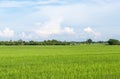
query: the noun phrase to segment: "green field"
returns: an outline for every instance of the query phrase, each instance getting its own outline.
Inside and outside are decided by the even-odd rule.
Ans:
[[[116,46],[100,45],[77,45],[75,46],[0,46],[0,79],[120,79],[120,46]]]

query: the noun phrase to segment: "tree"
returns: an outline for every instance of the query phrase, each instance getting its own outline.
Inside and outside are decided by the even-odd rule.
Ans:
[[[119,45],[120,44],[119,40],[115,39],[109,39],[108,42],[109,45]]]
[[[93,42],[92,39],[88,39],[86,42],[87,44],[91,44]]]

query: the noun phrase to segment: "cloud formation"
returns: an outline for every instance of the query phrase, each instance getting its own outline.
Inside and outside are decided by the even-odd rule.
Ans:
[[[84,33],[85,31],[86,33],[94,35],[96,37],[100,36],[101,34],[98,32],[93,30],[92,28],[88,27],[84,29]]]
[[[79,41],[81,38],[79,40],[79,36],[83,34],[83,38],[92,38],[97,37],[102,35],[102,39],[113,37],[120,38],[120,32],[119,34],[120,24],[120,1],[118,0],[0,0],[0,28],[4,28],[4,27],[8,26],[7,31],[12,33],[8,36],[4,30],[6,29],[0,31],[0,37],[4,38],[3,39],[10,36],[11,38],[14,34],[14,38],[17,39],[21,38],[34,40],[36,38],[32,38],[35,37],[39,39],[46,39],[41,37],[49,37],[48,39],[51,39],[55,37],[59,39],[63,38],[63,40],[64,40],[73,34],[74,34],[72,38],[68,38],[71,40],[76,40],[77,37]],[[15,34],[11,32],[9,28],[13,28],[15,30]],[[84,28],[87,26],[92,26],[92,28],[90,27]],[[17,34],[21,34],[19,35],[17,37]],[[36,24],[37,24],[37,26],[33,25]],[[72,27],[67,27],[70,26]],[[100,34],[103,33],[105,34]],[[114,27],[114,31],[113,29]]]
[[[9,28],[6,28],[2,31],[0,31],[0,37],[10,38],[14,36],[14,31]]]
[[[33,31],[39,36],[43,37],[47,37],[53,35],[67,34],[75,34],[74,29],[70,27],[66,27],[62,28],[61,25],[61,24],[63,20],[60,18],[56,18],[58,19],[54,19],[49,21],[42,24],[40,23],[36,23],[39,24],[40,24],[36,30]]]
[[[31,34],[27,34],[24,32],[23,32],[20,34],[19,35],[20,38],[25,40],[26,39],[32,39],[33,37],[33,35]]]
[[[17,1],[0,1],[0,8],[8,8],[21,7],[28,5],[32,5],[32,3],[27,1],[21,1],[23,2]]]
[[[25,0],[23,1],[19,1],[15,0],[17,1],[13,0],[11,1],[7,0],[4,0],[0,1],[0,8],[16,8],[17,7],[18,8],[28,6],[34,6],[38,5],[38,6],[42,5],[42,6],[46,5],[59,4],[65,4],[66,2],[67,1],[59,0],[50,0],[36,1]]]

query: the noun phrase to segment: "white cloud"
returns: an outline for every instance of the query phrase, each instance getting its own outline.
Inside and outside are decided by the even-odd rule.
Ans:
[[[15,1],[9,1],[11,0],[6,1],[2,0],[4,1],[0,2],[0,7],[21,7],[25,9],[25,10],[22,10],[21,8],[20,12],[15,13],[14,10],[10,9],[7,11],[6,9],[3,13],[3,15],[1,14],[1,24],[3,23],[2,27],[6,26],[8,26],[4,24],[7,24],[11,27],[17,29],[16,31],[23,31],[25,32],[21,34],[20,37],[25,38],[30,38],[31,36],[28,32],[28,31],[31,32],[31,28],[37,28],[33,31],[38,35],[43,37],[45,36],[47,37],[53,35],[57,35],[62,34],[65,36],[64,34],[75,34],[74,29],[76,29],[76,35],[78,35],[84,31],[82,30],[79,31],[80,28],[83,28],[83,26],[94,26],[100,28],[99,30],[105,28],[104,30],[100,31],[106,33],[110,34],[109,33],[109,31],[113,32],[114,31],[110,28],[110,29],[105,29],[108,28],[109,27],[107,26],[112,27],[112,25],[118,26],[119,29],[119,20],[120,6],[120,2],[113,2],[116,1],[117,0],[85,0],[85,2],[82,0],[83,2],[74,3],[74,2],[69,4],[69,2],[72,0],[68,0],[68,4],[66,5],[53,5],[56,3],[62,2],[66,0],[41,0],[33,1],[29,0]],[[100,34],[100,33],[96,31],[89,27],[90,28],[86,28],[86,33],[84,34],[89,34],[95,36],[99,36]],[[12,16],[16,20],[12,19],[10,23],[6,22],[9,20],[8,17],[11,17],[11,14],[18,14],[19,16],[20,17]],[[38,27],[39,28],[34,27],[34,24],[35,22]],[[70,26],[74,26],[72,27],[62,27],[66,25]],[[28,13],[23,12],[26,10]],[[21,6],[26,6],[25,8]],[[6,19],[6,21],[5,21],[2,19]],[[62,19],[58,18],[61,17],[62,17]],[[31,38],[34,39],[34,36]],[[57,36],[60,38],[62,37]],[[116,23],[117,21],[118,23],[118,24]],[[109,1],[113,1],[111,2]],[[37,10],[36,8],[37,6]],[[10,14],[9,12],[10,10]],[[4,23],[2,22],[4,21]],[[28,11],[29,10],[31,11]],[[4,15],[4,18],[3,16]],[[36,23],[37,22],[39,23]],[[42,22],[44,23],[41,23]],[[15,25],[12,25],[13,24]],[[16,26],[18,27],[15,27]],[[79,26],[81,27],[78,27]],[[20,28],[22,29],[19,29]]]
[[[74,29],[69,27],[65,27],[63,32],[67,33],[68,34],[75,34]]]
[[[14,31],[8,28],[6,28],[2,31],[0,31],[0,37],[3,37],[10,38],[14,36]]]
[[[85,31],[86,33],[94,35],[96,37],[100,36],[101,34],[98,32],[93,30],[92,28],[88,27],[84,29],[84,33]]]
[[[56,3],[63,4],[65,3],[65,1],[59,0],[50,0],[46,1],[40,1],[35,3],[37,4],[44,5]]]
[[[48,0],[46,1],[0,1],[0,8],[6,8],[19,7],[30,6],[43,5],[47,5],[55,3],[64,4],[65,2],[66,1],[58,0]]]
[[[77,3],[68,5],[56,6],[50,6],[52,5],[46,6],[42,6],[44,7],[39,6],[35,7],[38,9],[38,12],[33,15],[40,17],[38,16],[42,16],[50,18],[56,17],[55,18],[59,17],[63,17],[64,19],[67,23],[76,24],[86,24],[91,25],[89,24],[94,25],[100,25],[104,23],[105,24],[107,24],[110,19],[108,21],[108,17],[110,18],[111,16],[115,16],[114,13],[114,12],[117,13],[115,12],[119,13],[120,5],[120,3],[114,2],[108,3],[102,0],[101,2],[100,0],[98,1],[96,0],[92,3]],[[94,2],[97,2],[96,5]]]
[[[61,25],[61,24],[63,20],[64,19],[58,18],[57,19],[53,19],[43,24],[39,23],[36,23],[41,25],[42,26],[38,26],[38,27],[35,31],[36,34],[42,37],[47,37],[53,35],[66,34],[74,34],[75,33],[73,28],[67,27],[62,28]]]
[[[0,4],[0,8],[7,8],[16,7],[20,7],[31,4],[32,6],[32,2],[25,1],[19,2],[21,1],[1,1]]]
[[[33,35],[31,34],[27,34],[24,32],[22,32],[19,36],[20,38],[24,40],[25,39],[32,39],[33,37]]]
[[[88,33],[93,33],[94,31],[89,27],[88,27],[83,30]]]

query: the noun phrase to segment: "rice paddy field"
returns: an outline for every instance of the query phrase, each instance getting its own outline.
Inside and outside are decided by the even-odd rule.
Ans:
[[[98,45],[77,45],[73,46],[0,46],[0,79],[120,79],[120,46],[99,45]]]

